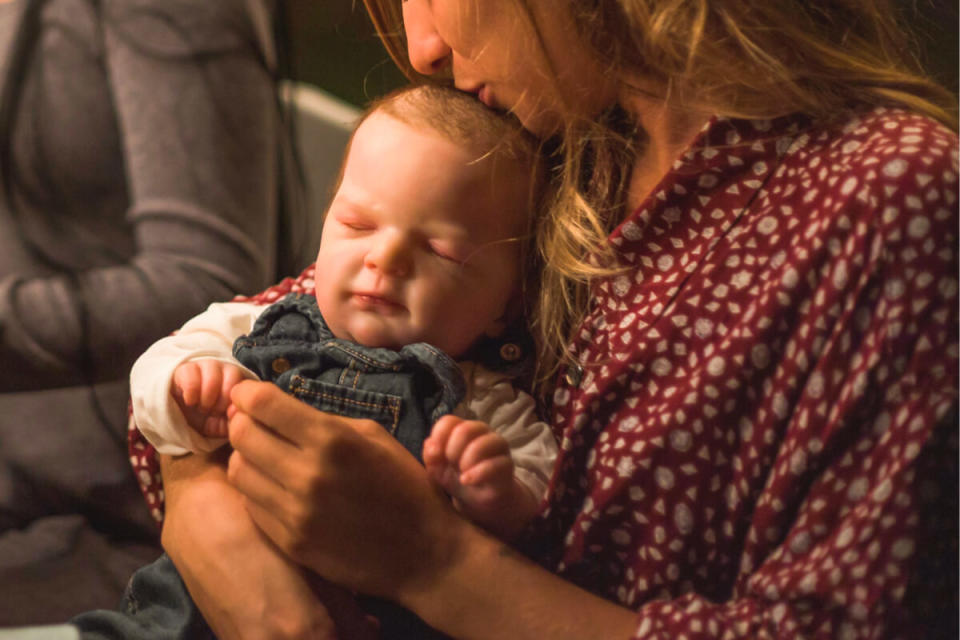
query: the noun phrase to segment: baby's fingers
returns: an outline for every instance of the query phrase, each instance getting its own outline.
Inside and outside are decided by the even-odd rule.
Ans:
[[[175,369],[172,382],[171,391],[175,397],[179,399],[182,404],[189,407],[195,406],[199,403],[200,397],[201,376],[200,369],[196,362],[187,362],[180,365]]]
[[[455,415],[449,414],[440,418],[434,425],[429,436],[424,442],[422,454],[423,460],[426,465],[439,464],[445,463],[447,460],[445,453],[447,442],[451,434],[463,420]]]
[[[231,405],[230,395],[232,389],[236,384],[245,379],[244,371],[236,366],[228,364],[224,364],[222,371],[222,382],[219,397],[214,411],[219,414],[227,414],[228,409]]]
[[[212,414],[204,417],[202,425],[198,430],[205,436],[211,438],[224,438],[228,437],[228,422],[226,417],[221,414]]]
[[[492,433],[488,425],[482,422],[476,421],[463,421],[457,425],[448,439],[445,446],[445,454],[447,459],[452,463],[457,465],[461,470],[465,469],[463,456],[468,446],[475,440]]]
[[[204,360],[199,362],[199,364],[202,374],[202,382],[200,394],[200,406],[207,411],[211,411],[217,406],[220,399],[223,382],[223,366],[221,362],[210,360]]]
[[[509,446],[505,439],[496,433],[488,431],[472,439],[466,446],[460,458],[459,469],[464,472],[485,461],[500,456],[510,460],[510,453]]]
[[[513,463],[509,456],[497,456],[482,461],[461,473],[459,480],[461,485],[473,487],[483,485],[500,485],[512,481],[514,468]]]

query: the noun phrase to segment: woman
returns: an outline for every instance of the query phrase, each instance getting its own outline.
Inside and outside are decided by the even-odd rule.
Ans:
[[[125,437],[128,369],[145,347],[215,300],[264,287],[274,276],[279,124],[270,25],[272,3],[239,1],[210,3],[140,0],[14,0],[0,4],[0,405],[0,576],[1,622],[48,621],[56,615],[114,603],[131,569],[155,554],[155,532],[128,470]],[[51,594],[48,563],[55,557],[64,574]]]
[[[164,543],[215,630],[233,638],[238,620],[266,624],[249,613],[270,595],[243,591],[223,598],[215,586],[238,568],[214,562],[212,550],[231,543],[305,566],[337,584],[397,601],[451,636],[484,638],[747,637],[929,637],[953,632],[956,616],[934,614],[955,599],[955,561],[943,561],[955,538],[957,311],[957,145],[954,100],[897,56],[903,49],[893,10],[882,2],[651,1],[367,0],[372,15],[396,58],[411,74],[445,78],[493,108],[511,110],[531,132],[561,139],[560,193],[539,235],[547,270],[537,326],[552,387],[550,416],[562,442],[549,497],[527,546],[539,566],[459,518],[427,481],[421,468],[373,425],[321,415],[259,383],[244,383],[235,390],[229,468],[201,459],[161,460],[168,499]],[[309,600],[284,601],[294,626],[316,612]]]

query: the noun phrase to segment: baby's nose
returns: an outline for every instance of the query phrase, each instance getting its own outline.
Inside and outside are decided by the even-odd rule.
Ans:
[[[373,246],[366,256],[365,266],[381,271],[392,276],[399,277],[410,274],[412,258],[409,243],[402,238],[396,237],[384,237]]]

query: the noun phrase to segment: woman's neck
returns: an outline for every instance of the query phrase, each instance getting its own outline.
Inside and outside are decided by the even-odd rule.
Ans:
[[[689,145],[711,116],[706,112],[673,106],[662,99],[630,90],[629,95],[622,97],[621,104],[634,118],[645,133],[647,138],[633,166],[627,196],[627,211],[631,212],[638,208],[670,169],[676,159]]]

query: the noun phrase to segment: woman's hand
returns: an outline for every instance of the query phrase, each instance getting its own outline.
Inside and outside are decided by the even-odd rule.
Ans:
[[[254,521],[285,554],[334,582],[367,593],[391,599],[412,610],[431,625],[455,637],[575,640],[629,637],[635,629],[634,613],[590,594],[550,574],[460,517],[444,494],[429,481],[423,467],[376,423],[337,417],[317,411],[269,383],[245,381],[234,387],[230,437],[235,449],[229,461],[228,478],[246,498],[246,505]]]
[[[303,638],[334,639],[376,638],[376,632],[349,594],[310,575],[279,552],[254,525],[244,507],[242,497],[227,483],[223,463],[212,456],[195,454],[179,458],[161,458],[166,494],[167,513],[163,530],[162,541],[204,617],[219,638]],[[335,620],[328,615],[325,602]]]
[[[446,496],[429,482],[423,467],[376,422],[348,419],[319,412],[268,383],[245,381],[235,387],[231,397],[235,408],[230,424],[230,438],[235,450],[229,461],[228,478],[247,499],[247,507],[256,524],[290,557],[334,582],[369,594],[396,599],[400,592],[434,580],[434,573],[460,553],[458,532],[473,528],[454,512]]]

